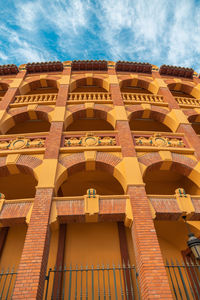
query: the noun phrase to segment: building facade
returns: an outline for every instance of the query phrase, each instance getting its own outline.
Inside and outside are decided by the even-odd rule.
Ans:
[[[200,229],[200,77],[191,69],[163,65],[159,68],[148,63],[93,61],[68,61],[63,63],[59,62],[35,63],[18,66],[12,65],[0,66],[0,271],[0,299],[190,299],[199,299],[200,291],[199,265],[187,244],[189,230],[199,237]]]

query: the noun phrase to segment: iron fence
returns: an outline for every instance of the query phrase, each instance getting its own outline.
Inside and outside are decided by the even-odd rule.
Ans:
[[[174,299],[178,299],[189,300],[193,299],[195,300],[200,299],[200,265],[196,262],[192,263],[191,260],[189,264],[187,263],[175,261],[171,260],[171,261],[166,260],[166,268],[169,280],[169,282]]]
[[[83,267],[83,266],[67,267],[56,269],[50,269],[46,278],[45,291],[45,299],[81,299],[79,300],[86,299],[90,300],[103,299],[115,300],[126,299],[131,300],[136,299],[140,299],[140,296],[138,282],[138,275],[134,266],[120,266],[98,265],[94,268],[93,264],[91,267],[87,266]]]
[[[18,272],[14,271],[14,268],[10,269],[8,268],[6,271],[2,270],[0,274],[0,299],[12,299],[12,296],[17,273]]]

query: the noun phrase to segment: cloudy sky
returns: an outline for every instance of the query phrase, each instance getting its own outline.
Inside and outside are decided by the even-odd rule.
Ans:
[[[81,0],[0,0],[0,64],[13,63],[19,65],[23,63],[54,60],[64,61],[78,59],[90,59],[123,60],[149,62],[156,65],[168,64],[189,67],[193,67],[195,71],[200,72],[200,0]]]

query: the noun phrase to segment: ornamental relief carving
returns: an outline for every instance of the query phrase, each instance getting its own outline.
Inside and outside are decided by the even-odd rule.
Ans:
[[[146,146],[163,147],[175,147],[182,148],[186,147],[182,139],[174,138],[170,138],[161,136],[161,134],[154,134],[153,136],[147,137],[141,137],[135,138],[136,144],[138,146]]]
[[[104,146],[112,146],[116,145],[116,139],[112,137],[99,137],[95,136],[91,133],[87,133],[85,137],[71,138],[65,139],[64,146],[67,147],[74,147],[81,146],[85,147]]]
[[[4,141],[0,141],[0,151],[3,150],[18,150],[28,148],[40,148],[44,147],[45,141],[45,139],[38,139],[40,138],[34,139],[30,139],[23,137],[17,137],[16,139]]]

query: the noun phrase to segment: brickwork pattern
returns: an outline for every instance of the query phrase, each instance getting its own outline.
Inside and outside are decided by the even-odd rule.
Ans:
[[[196,86],[200,83],[198,78],[191,80],[182,79],[178,81],[168,76],[162,76],[156,71],[152,71],[152,74],[130,74],[126,72],[117,72],[113,66],[108,66],[108,71],[92,71],[89,78],[92,83],[101,87],[108,86],[113,105],[93,104],[92,108],[94,113],[93,117],[108,120],[111,115],[116,122],[115,128],[118,132],[118,142],[121,148],[122,159],[108,152],[96,152],[95,168],[104,170],[112,174],[119,163],[123,162],[123,159],[137,157],[129,124],[129,120],[142,117],[145,110],[143,105],[125,105],[119,87],[126,87],[132,84],[150,91],[154,90],[157,95],[161,95],[169,110],[158,105],[148,105],[149,117],[162,123],[171,110],[182,110],[189,121],[194,122],[198,120],[198,113],[196,109],[181,109],[171,92],[169,88],[176,89],[178,83],[182,92],[193,95],[199,91]],[[133,218],[132,235],[140,281],[142,299],[171,299],[171,294],[153,222],[145,189],[142,185],[135,186],[130,184],[126,192],[130,195]],[[13,296],[13,299],[42,299],[49,248],[49,219],[53,194],[53,188],[37,188],[33,208],[22,254]],[[75,120],[87,117],[87,104],[67,105],[68,93],[78,86],[87,84],[86,71],[73,71],[71,75],[70,61],[68,67],[64,68],[63,72],[45,73],[32,76],[26,74],[25,70],[19,72],[16,76],[3,81],[8,85],[12,83],[15,78],[23,81],[18,87],[9,87],[0,103],[0,111],[3,111],[0,123],[8,112],[11,118],[7,122],[14,120],[14,124],[31,119],[26,105],[15,108],[10,108],[17,94],[46,85],[50,87],[57,87],[59,90],[55,106],[72,113],[68,118]],[[52,121],[50,130],[46,142],[44,160],[53,160],[65,167],[68,176],[85,169],[86,163],[84,153],[71,154],[59,159],[59,154],[63,131],[65,130],[63,121]],[[171,169],[184,175],[188,176],[196,166],[200,157],[200,140],[190,124],[185,124],[182,120],[175,131],[185,135],[190,147],[196,151],[193,159],[176,153],[171,154],[172,160]],[[100,200],[99,222],[123,221],[125,213],[125,199],[118,199],[117,205],[115,200]],[[77,205],[68,206],[59,200],[56,204],[58,215],[59,223],[74,222],[85,222],[85,217],[83,213],[83,201]],[[7,203],[0,214],[0,219],[4,220],[5,227],[11,218],[16,224],[19,220],[25,222],[25,215],[28,210],[28,205],[15,204],[16,208],[6,208]],[[42,164],[41,159],[28,155],[19,155],[16,165],[20,172],[33,175],[35,168]],[[172,212],[175,220],[180,214],[172,198],[166,207],[161,199],[152,201],[153,206],[157,209],[157,214],[160,219],[170,218]],[[163,160],[158,151],[138,157],[138,162],[153,170],[161,167]],[[37,105],[35,112],[37,118],[47,121],[51,120],[49,113],[53,112],[54,108],[47,105]],[[6,156],[0,156],[0,176],[6,176],[10,174],[9,170],[6,165]],[[115,106],[120,106],[127,114],[127,118],[118,118],[112,111]],[[194,219],[198,216],[199,208],[199,199],[192,199],[196,211]],[[159,88],[155,81],[159,82]],[[60,82],[61,78],[65,80]]]

